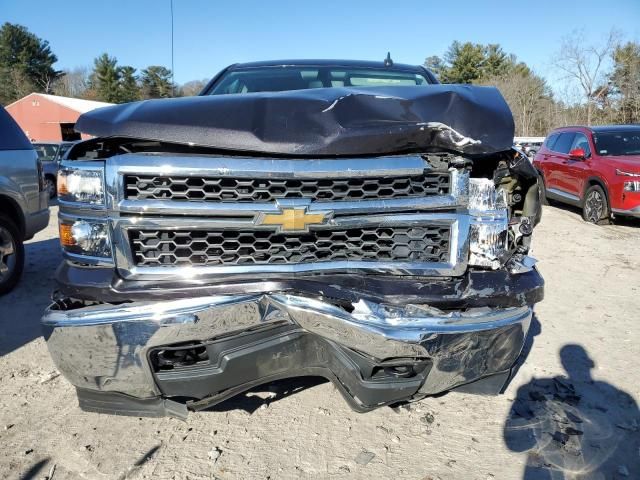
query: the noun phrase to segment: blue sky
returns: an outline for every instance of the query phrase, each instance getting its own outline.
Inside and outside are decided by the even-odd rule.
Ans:
[[[228,64],[254,60],[296,58],[337,58],[382,60],[389,50],[397,62],[419,64],[429,55],[441,55],[453,40],[501,44],[506,51],[515,54],[544,76],[553,77],[549,58],[557,51],[561,37],[578,28],[584,28],[586,43],[599,41],[613,27],[622,31],[627,39],[640,40],[640,0],[576,1],[488,1],[450,0],[342,1],[324,0],[319,2],[264,0],[174,0],[175,56],[175,79],[179,84],[194,79],[207,79]],[[119,62],[139,68],[154,64],[170,66],[170,0],[67,0],[63,1],[19,0],[0,0],[0,23],[7,21],[24,25],[40,37],[48,40],[59,59],[57,69],[91,65],[94,58],[103,52],[116,56]]]

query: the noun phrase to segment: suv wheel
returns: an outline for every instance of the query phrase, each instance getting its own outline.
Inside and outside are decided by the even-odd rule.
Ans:
[[[598,185],[594,185],[589,187],[585,194],[583,208],[583,219],[588,222],[596,224],[605,224],[609,222],[610,218],[610,211],[606,195],[603,189]]]
[[[49,194],[49,198],[51,199],[55,198],[56,194],[56,190],[57,188],[55,179],[52,177],[48,176],[46,177],[45,178],[45,189],[48,193]]]
[[[24,266],[24,246],[18,229],[11,219],[1,214],[0,215],[0,295],[7,293],[16,285],[21,276]]]

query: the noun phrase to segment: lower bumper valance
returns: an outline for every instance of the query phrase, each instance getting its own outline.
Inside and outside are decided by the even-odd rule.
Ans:
[[[164,400],[178,397],[191,399],[186,405],[194,410],[215,403],[258,384],[282,378],[304,375],[320,375],[334,382],[354,409],[366,410],[382,405],[439,393],[486,378],[501,378],[500,382],[488,382],[499,390],[522,349],[532,315],[531,306],[443,311],[423,305],[392,306],[361,301],[348,307],[334,305],[325,298],[274,293],[270,294],[216,296],[157,302],[136,302],[117,305],[103,304],[66,309],[54,305],[48,309],[42,321],[50,353],[60,371],[82,394],[85,406],[100,405],[100,401],[86,402],[102,392],[118,400],[104,411],[115,411],[120,403],[123,411],[144,412],[145,408],[134,406],[137,399],[148,405],[165,405]],[[164,410],[154,407],[150,412],[157,414]]]

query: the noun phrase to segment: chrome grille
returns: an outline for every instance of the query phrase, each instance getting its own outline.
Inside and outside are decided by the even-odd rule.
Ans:
[[[466,213],[468,173],[462,169],[453,168],[447,159],[412,155],[380,157],[294,159],[251,157],[246,158],[203,155],[162,155],[133,153],[110,157],[105,168],[108,208],[113,210],[114,259],[119,273],[125,279],[147,280],[181,278],[209,279],[221,275],[253,275],[352,270],[390,274],[439,276],[463,274],[468,258],[469,217]],[[264,223],[266,217],[285,213],[291,209],[327,214],[323,224],[310,223],[303,228],[291,230]]]
[[[167,230],[133,230],[129,232],[132,251],[137,266],[186,266],[285,265],[336,261],[447,262],[449,258],[450,236],[450,227],[441,225],[432,226],[390,227],[372,227],[340,229],[319,229],[304,233],[279,233],[269,230],[193,230],[189,231]]]
[[[411,176],[302,179],[247,178],[176,176],[125,175],[125,198],[129,200],[166,200],[189,201],[234,202],[266,202],[278,199],[301,198],[317,201],[341,201],[371,199],[385,199],[439,195],[444,195],[450,193],[450,175],[446,172],[426,173]]]

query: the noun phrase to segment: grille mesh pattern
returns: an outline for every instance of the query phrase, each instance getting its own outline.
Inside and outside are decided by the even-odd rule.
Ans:
[[[177,176],[153,176],[129,175],[125,177],[126,198],[138,200],[217,201],[272,201],[276,199],[295,198],[304,198],[319,201],[326,201],[398,198],[448,194],[450,190],[449,173],[426,173],[415,176],[330,179],[268,179],[212,178]]]
[[[245,265],[283,265],[335,261],[397,261],[420,262],[446,262],[449,256],[450,229],[446,226],[413,226],[409,227],[379,227],[336,230],[313,230],[307,233],[284,234],[265,230],[239,231],[233,230],[181,231],[143,230],[130,232],[130,239],[136,264],[140,266],[170,266],[203,265],[220,266]]]

